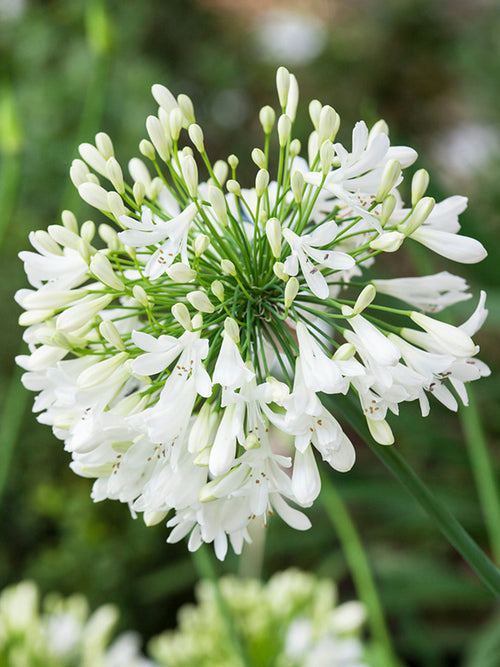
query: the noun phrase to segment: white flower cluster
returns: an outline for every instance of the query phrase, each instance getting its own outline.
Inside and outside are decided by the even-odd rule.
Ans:
[[[336,606],[336,590],[331,581],[292,569],[274,575],[266,584],[256,580],[244,580],[226,576],[220,579],[220,591],[230,614],[244,652],[252,665],[274,665],[278,667],[368,667],[364,655],[366,651],[359,637],[365,618],[365,610],[360,602],[352,601]],[[148,647],[157,664],[167,667],[201,667],[212,664],[222,667],[232,667],[243,664],[227,634],[214,586],[210,581],[201,581],[196,590],[197,605],[185,605],[179,612],[179,626],[177,630],[165,632],[152,640]]]
[[[299,531],[310,527],[309,519],[291,504],[308,508],[321,490],[315,451],[337,471],[348,471],[356,460],[353,446],[320,394],[351,394],[360,404],[374,439],[385,446],[394,442],[386,413],[397,414],[400,402],[418,400],[424,416],[429,412],[429,395],[456,411],[458,398],[467,404],[466,383],[490,372],[475,356],[479,349],[472,339],[486,317],[484,293],[470,319],[457,328],[420,312],[435,312],[469,297],[465,280],[444,271],[433,276],[378,279],[365,276],[379,253],[395,253],[406,239],[417,242],[447,258],[466,263],[479,262],[487,253],[478,241],[459,234],[458,214],[464,210],[467,199],[456,195],[437,204],[425,194],[429,179],[426,170],[416,171],[411,182],[411,205],[405,206],[398,190],[405,169],[417,158],[412,148],[390,146],[387,125],[380,120],[370,131],[362,121],[354,125],[351,150],[334,141],[341,121],[333,108],[314,100],[308,105],[313,126],[306,159],[300,157],[301,145],[292,133],[298,98],[297,79],[283,67],[276,74],[281,115],[266,105],[258,115],[264,132],[263,146],[250,152],[257,169],[254,187],[245,190],[237,180],[237,156],[211,163],[189,98],[155,84],[152,91],[160,109],[145,122],[149,138],[139,144],[143,159],[134,158],[127,164],[133,185],[126,184],[110,138],[99,132],[94,144],[82,144],[69,173],[82,198],[109,218],[110,223],[78,222],[72,213],[64,210],[61,223],[29,235],[35,251],[20,253],[31,287],[16,293],[30,354],[18,356],[25,386],[38,393],[33,406],[39,421],[50,425],[72,455],[74,472],[94,479],[93,500],[116,499],[143,513],[148,526],[168,518],[171,543],[189,535],[189,550],[213,541],[218,558],[226,555],[228,537],[237,553],[248,538],[247,523],[275,512]],[[294,439],[289,451],[269,437],[271,424]],[[409,303],[411,310],[391,307],[391,298]],[[185,132],[193,146],[179,146]],[[206,171],[206,181],[199,181],[198,168]],[[270,163],[276,166],[276,180],[270,177]],[[280,145],[275,160],[270,147]]]
[[[32,581],[24,581],[3,590],[0,595],[0,664],[8,666],[45,667],[154,667],[153,663],[141,656],[139,650],[139,637],[133,633],[124,633],[110,643],[112,632],[118,620],[118,612],[113,605],[104,605],[90,615],[86,599],[80,595],[63,598],[55,594],[45,597],[42,613],[39,609],[39,596],[37,586]]]

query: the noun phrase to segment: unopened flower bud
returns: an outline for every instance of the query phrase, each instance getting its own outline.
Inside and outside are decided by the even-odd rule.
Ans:
[[[300,140],[296,139],[293,139],[290,143],[289,149],[290,155],[292,159],[301,153],[301,144]]]
[[[95,142],[97,149],[101,154],[105,160],[109,160],[109,158],[114,157],[114,149],[112,141],[108,134],[104,132],[99,132],[95,137]]]
[[[105,223],[100,224],[98,229],[98,233],[101,239],[105,242],[109,249],[113,250],[117,250],[123,247],[118,238],[117,233],[114,228],[109,225]]]
[[[338,348],[332,358],[336,361],[343,360],[348,360],[352,358],[355,354],[356,350],[355,346],[350,343],[344,343]]]
[[[181,262],[176,262],[169,267],[166,271],[167,275],[176,283],[188,283],[196,277],[196,271],[195,271],[185,264]]]
[[[224,274],[227,275],[235,276],[236,275],[236,271],[234,263],[230,260],[226,259],[221,260],[221,269]]]
[[[122,216],[128,214],[128,211],[124,205],[121,196],[116,192],[108,192],[107,197],[108,207],[110,211],[113,215],[118,222]]]
[[[296,78],[293,74],[290,74],[289,81],[289,86],[286,107],[285,112],[288,117],[293,121],[295,120],[299,96],[299,91],[298,84]]]
[[[208,248],[210,245],[210,238],[204,234],[200,234],[196,236],[193,244],[194,250],[196,257],[200,257]]]
[[[374,299],[376,295],[376,290],[373,284],[369,284],[364,288],[358,296],[355,303],[353,307],[354,314],[360,314]]]
[[[122,170],[118,162],[115,157],[110,157],[107,162],[107,175],[112,184],[116,191],[120,194],[124,194],[125,189]]]
[[[256,193],[257,197],[261,197],[264,193],[269,183],[269,172],[265,169],[260,169],[256,175],[255,186]]]
[[[184,303],[176,303],[171,310],[172,314],[175,319],[185,330],[190,331],[192,330],[192,322],[189,313],[188,309]]]
[[[204,152],[204,137],[203,132],[201,128],[198,124],[194,123],[189,126],[188,133],[191,140],[194,145],[199,152],[202,153]]]
[[[75,216],[72,212],[68,210],[64,210],[61,215],[63,226],[70,231],[78,235],[78,224]]]
[[[89,143],[83,143],[79,145],[78,150],[82,158],[89,166],[100,174],[106,176],[106,160],[96,147]]]
[[[277,259],[279,259],[281,252],[281,224],[279,220],[275,217],[269,219],[266,224],[266,235],[270,245],[273,255]]]
[[[201,312],[209,313],[213,313],[215,309],[213,305],[210,301],[207,295],[203,291],[196,290],[188,293],[186,297],[192,306],[197,310]]]
[[[376,202],[382,202],[390,192],[397,183],[401,173],[401,165],[397,159],[391,159],[386,164],[383,170],[376,196]]]
[[[74,186],[77,188],[84,183],[89,182],[89,178],[90,174],[87,164],[82,160],[78,159],[73,159],[70,169],[70,178]]]
[[[144,523],[147,527],[151,527],[160,523],[164,521],[168,514],[168,511],[150,510],[145,510],[143,513],[143,519]]]
[[[278,133],[279,143],[281,147],[285,146],[289,139],[292,127],[292,123],[289,117],[284,114],[279,117],[278,123],[278,127],[277,125]]]
[[[367,418],[366,420],[371,434],[373,438],[378,444],[385,445],[392,445],[394,442],[394,436],[391,429],[389,425],[385,419],[381,420],[374,420]]]
[[[284,272],[284,263],[280,262],[276,262],[273,266],[273,271],[277,277],[285,282],[289,279],[289,275]]]
[[[139,142],[139,149],[142,155],[149,159],[149,160],[154,161],[155,159],[155,152],[153,144],[149,140],[144,139]]]
[[[317,132],[319,129],[319,120],[321,112],[323,107],[320,101],[315,99],[310,102],[309,107],[309,114],[314,127]]]
[[[102,283],[118,291],[123,291],[125,287],[124,284],[116,275],[110,261],[101,251],[94,255],[90,263],[90,270],[98,279]]]
[[[238,344],[240,340],[240,332],[239,327],[235,320],[231,317],[227,317],[224,322],[224,327],[225,331],[230,337],[234,342]]]
[[[286,107],[290,85],[290,72],[284,67],[282,66],[278,68],[276,76],[276,84],[280,106],[284,109]]]
[[[48,228],[48,233],[43,230],[39,230],[35,232],[35,237],[38,243],[42,245],[50,254],[62,254],[58,245],[57,244],[77,250],[80,240],[80,236],[74,232],[61,225],[50,225]]]
[[[368,138],[368,147],[371,145],[376,136],[380,134],[384,134],[388,136],[389,134],[389,129],[387,124],[385,120],[381,119],[376,122],[370,130]]]
[[[122,370],[126,368],[125,362],[128,358],[128,354],[125,352],[120,352],[102,361],[96,363],[82,371],[78,376],[76,384],[81,389],[86,389],[97,386],[109,378],[110,375],[122,367]]]
[[[410,315],[411,319],[434,338],[438,341],[441,346],[445,348],[448,352],[457,357],[466,358],[474,356],[476,352],[476,347],[472,339],[461,329],[457,327],[435,319],[419,312],[413,311]]]
[[[99,326],[99,330],[103,338],[112,345],[112,346],[121,351],[125,351],[125,346],[123,341],[116,327],[111,320],[103,320]]]
[[[168,122],[170,134],[171,137],[174,142],[178,140],[183,124],[183,115],[179,107],[175,107],[168,115]]]
[[[297,170],[292,173],[291,180],[291,187],[294,198],[296,203],[301,203],[303,196],[304,188],[305,184],[303,174]]]
[[[188,126],[196,122],[193,104],[191,100],[188,95],[182,93],[178,95],[177,101],[180,108],[183,116]]]
[[[170,152],[170,147],[164,131],[158,118],[151,115],[147,117],[146,126],[151,141],[162,160],[167,161],[169,160]]]
[[[370,249],[379,250],[385,252],[394,252],[398,250],[404,241],[405,235],[396,231],[391,231],[380,235],[369,243]]]
[[[139,181],[135,181],[133,188],[133,193],[134,199],[136,203],[140,208],[144,200],[145,194],[145,184]]]
[[[429,216],[433,209],[435,204],[434,198],[430,197],[424,197],[418,201],[408,219],[399,225],[398,229],[407,236],[409,236],[421,226]]]
[[[87,220],[81,225],[80,235],[86,242],[90,243],[93,239],[95,235],[96,227],[95,229],[95,224],[92,220]]]
[[[164,183],[160,177],[155,177],[151,182],[147,190],[148,197],[153,201],[157,198],[159,194],[164,188]]]
[[[424,169],[419,169],[414,175],[412,180],[411,189],[411,200],[412,206],[416,206],[416,205],[421,199],[424,195],[426,191],[429,184],[429,173]]]
[[[216,280],[212,282],[211,286],[211,290],[214,295],[221,303],[224,301],[224,287],[221,281],[217,280]]]
[[[240,185],[237,181],[233,179],[229,179],[226,184],[227,191],[234,195],[238,197],[242,196],[241,195],[241,189]]]
[[[267,135],[271,132],[275,122],[275,117],[276,115],[274,109],[268,105],[262,107],[259,113],[259,119],[263,128],[265,134]]]
[[[181,161],[181,168],[184,179],[189,195],[194,199],[196,199],[198,195],[198,171],[196,162],[192,156],[186,156]]]
[[[267,166],[267,161],[264,152],[258,148],[254,148],[251,153],[251,157],[256,166],[264,170]]]
[[[175,98],[168,88],[160,84],[154,84],[151,90],[154,98],[159,105],[168,113],[177,106],[177,102]]]
[[[227,178],[228,172],[228,165],[224,160],[219,160],[215,162],[213,168],[213,172],[216,179],[219,185],[223,186]]]
[[[324,105],[321,110],[318,123],[318,130],[319,146],[326,140],[330,140],[333,141],[337,133],[340,123],[340,118],[336,111],[330,105]]]
[[[291,277],[288,281],[285,288],[284,303],[285,307],[285,311],[287,312],[294,300],[298,293],[299,289],[299,280],[295,277]]]
[[[226,200],[222,191],[218,186],[210,185],[208,189],[208,198],[212,207],[216,217],[223,226],[227,226],[229,223]]]
[[[315,130],[309,135],[308,142],[308,158],[309,164],[312,168],[318,154],[319,148],[319,139],[318,134]]]
[[[147,309],[149,309],[151,305],[151,298],[147,294],[142,286],[138,285],[135,285],[132,291],[134,299],[144,307]]]
[[[85,183],[80,185],[78,189],[80,196],[83,200],[92,206],[102,211],[110,213],[111,211],[108,201],[108,192],[100,186],[93,183]]]
[[[335,150],[331,141],[326,139],[321,145],[320,150],[320,159],[321,167],[323,175],[326,175],[330,171],[335,153]]]
[[[380,214],[380,221],[382,225],[385,225],[389,220],[396,207],[397,203],[397,200],[394,194],[390,194],[385,197],[383,202]]]
[[[228,156],[227,161],[229,165],[233,172],[236,170],[239,164],[239,160],[237,156],[233,154],[232,154]]]

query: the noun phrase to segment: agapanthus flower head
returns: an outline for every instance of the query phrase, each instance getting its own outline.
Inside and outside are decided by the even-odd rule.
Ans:
[[[451,409],[468,400],[464,383],[489,373],[487,366],[475,358],[478,348],[472,339],[486,315],[483,296],[469,321],[456,328],[419,311],[433,313],[469,297],[467,282],[449,273],[391,279],[373,278],[375,258],[381,253],[394,253],[406,242],[418,242],[441,255],[463,262],[477,262],[487,254],[479,241],[459,234],[458,214],[465,208],[466,198],[455,196],[437,204],[425,194],[429,178],[424,170],[416,171],[411,184],[411,203],[406,207],[398,190],[417,154],[410,148],[390,145],[386,124],[382,120],[369,130],[363,121],[355,124],[350,147],[335,141],[341,120],[333,108],[314,99],[309,105],[312,127],[306,160],[292,131],[298,100],[298,81],[283,67],[277,73],[279,111],[267,105],[259,114],[263,132],[262,146],[250,151],[256,170],[255,182],[247,188],[238,181],[238,157],[212,162],[205,150],[204,138],[189,98],[155,84],[152,93],[160,108],[145,121],[149,138],[140,141],[141,156],[129,161],[130,184],[126,181],[109,136],[100,132],[93,143],[82,144],[69,173],[82,198],[109,221],[79,223],[70,211],[63,212],[61,223],[29,235],[34,251],[20,253],[32,288],[17,292],[30,354],[18,356],[25,386],[38,393],[34,406],[40,421],[50,425],[72,456],[73,471],[94,479],[93,500],[116,499],[143,513],[147,525],[167,520],[171,543],[189,535],[190,550],[212,541],[219,559],[225,556],[229,539],[237,553],[248,538],[247,525],[276,513],[297,530],[308,529],[310,521],[300,509],[312,505],[320,490],[317,456],[339,472],[350,470],[356,454],[335,410],[335,395],[349,393],[360,405],[374,439],[385,446],[395,441],[387,417],[407,401],[419,401],[423,416],[430,411],[430,395]],[[273,427],[290,436],[290,448],[275,444]]]

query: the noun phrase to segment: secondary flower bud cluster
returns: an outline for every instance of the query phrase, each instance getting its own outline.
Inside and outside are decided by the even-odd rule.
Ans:
[[[447,272],[421,277],[375,278],[376,255],[396,252],[404,242],[417,242],[447,258],[466,263],[477,262],[487,254],[479,241],[459,234],[458,216],[466,207],[466,199],[458,195],[437,203],[425,194],[429,178],[424,170],[416,171],[411,184],[411,202],[407,207],[398,189],[417,154],[409,147],[391,146],[383,120],[370,129],[361,121],[354,126],[350,148],[336,141],[341,119],[333,108],[314,99],[309,106],[312,126],[305,159],[293,130],[299,95],[296,77],[280,67],[277,82],[280,111],[264,106],[259,115],[264,134],[262,145],[248,150],[257,170],[252,188],[238,182],[238,157],[211,162],[190,99],[157,84],[152,88],[159,110],[146,121],[148,137],[139,144],[144,160],[135,157],[128,163],[129,183],[108,136],[100,132],[93,143],[82,144],[69,173],[82,198],[99,211],[99,221],[80,224],[69,210],[62,213],[62,224],[29,235],[34,250],[20,253],[32,288],[17,292],[29,354],[19,356],[25,386],[38,393],[33,407],[41,422],[49,424],[71,454],[74,472],[94,479],[93,499],[116,499],[129,504],[133,512],[143,512],[147,525],[167,519],[172,543],[188,535],[190,550],[212,541],[219,559],[225,556],[229,539],[237,553],[248,538],[247,525],[275,513],[300,531],[311,526],[308,518],[297,507],[309,507],[320,491],[317,455],[339,471],[350,470],[356,451],[338,421],[334,396],[349,393],[360,406],[375,441],[387,446],[395,441],[386,415],[398,413],[399,403],[418,400],[423,416],[430,411],[430,396],[456,411],[457,399],[467,403],[465,383],[489,373],[472,338],[486,318],[484,293],[469,320],[457,328],[427,315],[469,297],[466,281]],[[289,435],[290,446],[276,443],[271,427]],[[333,397],[325,406],[325,393]]]

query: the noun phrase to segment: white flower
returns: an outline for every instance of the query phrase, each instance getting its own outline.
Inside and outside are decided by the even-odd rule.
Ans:
[[[465,292],[469,289],[466,280],[458,276],[453,275],[447,272],[441,272],[436,274],[427,276],[406,278],[395,278],[387,280],[376,279],[371,282],[378,292],[396,297],[422,310],[430,312],[438,312],[448,306],[470,298],[471,294]]]

